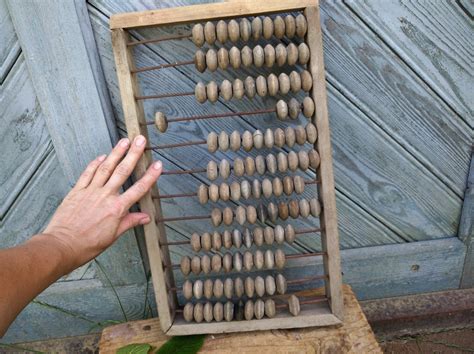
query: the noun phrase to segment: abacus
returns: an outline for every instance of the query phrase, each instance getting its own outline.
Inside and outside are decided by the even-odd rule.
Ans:
[[[166,134],[172,126],[193,121],[221,119],[240,119],[251,116],[270,116],[282,122],[283,127],[229,132],[211,131],[200,139],[171,144],[149,144],[135,171],[135,177],[140,178],[152,161],[151,151],[203,145],[207,147],[208,164],[199,168],[163,171],[162,178],[177,178],[186,174],[207,176],[207,183],[189,187],[189,193],[161,194],[156,186],[140,201],[140,208],[156,220],[143,228],[162,330],[169,335],[182,335],[331,325],[341,323],[343,315],[342,288],[334,186],[318,0],[252,2],[244,0],[113,15],[110,21],[113,47],[124,115],[128,134],[131,139],[140,133],[148,137],[148,129],[155,129],[160,134]],[[234,78],[230,80],[198,82],[193,91],[171,92],[148,95],[141,95],[138,74],[186,65],[193,66],[198,73],[232,70]],[[260,97],[281,97],[268,108],[177,117],[171,117],[161,110],[145,114],[143,100],[178,99],[183,96],[195,96],[196,105],[208,105],[210,111],[217,101],[254,100]],[[196,48],[194,58],[154,66],[136,67],[133,50],[138,45],[172,40],[185,41]],[[192,232],[188,240],[168,242],[165,230],[165,223],[209,220],[207,232]],[[322,257],[324,274],[289,278],[284,271],[294,258]],[[129,31],[152,26],[171,26],[189,23],[192,30],[188,33],[141,40],[132,39]],[[161,201],[167,198],[195,198],[203,206],[189,215],[163,215]],[[303,235],[321,238],[321,252],[286,254],[283,247]],[[304,297],[291,292],[290,287],[317,280],[324,283],[325,295]],[[281,73],[238,78],[239,69],[253,67],[269,70],[279,69]],[[182,256],[180,263],[171,263],[169,247],[188,245],[192,256]],[[320,218],[318,227],[300,228],[287,221],[302,218]],[[211,156],[217,152],[244,152],[247,156],[216,160]],[[317,198],[299,198],[306,188],[317,188]],[[297,171],[315,171],[317,178],[307,179],[298,175]],[[183,285],[176,286],[174,272],[179,272],[184,279]],[[303,100],[287,97],[299,92],[307,93]],[[223,202],[233,204],[222,209],[212,204]],[[279,41],[277,45],[268,44],[270,39]],[[268,150],[255,156],[249,153]],[[305,124],[297,124],[300,118],[305,120]]]

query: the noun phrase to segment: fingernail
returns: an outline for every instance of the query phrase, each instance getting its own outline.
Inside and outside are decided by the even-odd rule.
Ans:
[[[145,142],[145,138],[142,136],[140,135],[135,138],[135,145],[138,146],[142,146]]]
[[[99,156],[97,159],[99,162],[103,162],[106,158],[108,156],[104,154],[104,155]]]
[[[153,168],[156,170],[160,170],[162,167],[162,163],[161,161],[157,161],[153,164]]]
[[[128,147],[129,145],[129,139],[127,138],[123,138],[125,139],[121,139],[119,143],[121,147]]]
[[[140,224],[148,224],[150,222],[150,218],[151,217],[147,216],[145,217],[140,220]]]

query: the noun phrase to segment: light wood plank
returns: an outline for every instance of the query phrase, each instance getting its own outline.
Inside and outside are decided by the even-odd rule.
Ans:
[[[2,85],[9,71],[12,67],[15,61],[18,57],[21,51],[13,25],[11,21],[9,13],[6,4],[5,0],[0,0],[0,72],[0,85]]]

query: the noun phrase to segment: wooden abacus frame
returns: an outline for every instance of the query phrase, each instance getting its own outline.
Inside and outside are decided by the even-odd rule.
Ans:
[[[176,310],[178,305],[176,293],[167,290],[175,287],[172,267],[163,265],[171,265],[167,239],[163,222],[153,223],[144,226],[146,244],[161,326],[164,332],[169,335],[186,335],[202,333],[214,333],[330,325],[342,323],[343,315],[342,285],[332,160],[323,57],[322,38],[318,0],[285,0],[260,2],[243,0],[121,14],[113,15],[110,20],[113,47],[124,115],[129,138],[131,139],[140,134],[148,137],[142,100],[136,100],[140,93],[137,77],[133,73],[136,68],[131,50],[128,30],[151,26],[174,25],[193,22],[296,11],[304,11],[308,25],[306,42],[310,50],[310,58],[308,69],[312,75],[313,81],[311,96],[316,104],[316,110],[312,120],[318,131],[318,139],[315,146],[319,153],[321,161],[316,173],[320,181],[318,185],[318,196],[323,207],[320,217],[324,272],[327,276],[325,282],[327,302],[303,306],[300,314],[295,317],[288,314],[280,314],[270,319],[266,318],[258,320],[202,323],[186,323]],[[158,189],[156,186],[139,202],[141,210],[148,213],[152,220],[163,218]],[[138,180],[143,174],[152,161],[151,153],[149,149],[136,165],[135,176]]]

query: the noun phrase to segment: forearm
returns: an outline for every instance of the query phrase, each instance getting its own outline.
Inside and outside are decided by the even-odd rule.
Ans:
[[[67,258],[67,251],[54,237],[44,234],[34,235],[28,242],[13,248],[0,250],[0,338],[4,333],[9,325],[24,307],[41,292],[58,279],[69,271],[72,270]]]

